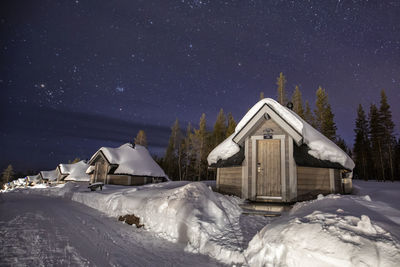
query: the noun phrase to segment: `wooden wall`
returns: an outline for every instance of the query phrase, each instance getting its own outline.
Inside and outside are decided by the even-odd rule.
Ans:
[[[111,174],[107,175],[107,183],[109,184],[122,185],[143,185],[148,183],[152,183],[152,177],[148,177],[136,176],[124,175]]]
[[[222,193],[236,196],[241,197],[242,183],[242,168],[243,167],[239,166],[238,167],[234,167],[218,168],[217,177],[217,190]]]
[[[327,194],[331,193],[330,179],[329,168],[323,168],[303,167],[297,166],[297,193],[298,195],[297,200],[306,200],[315,198],[319,194]]]

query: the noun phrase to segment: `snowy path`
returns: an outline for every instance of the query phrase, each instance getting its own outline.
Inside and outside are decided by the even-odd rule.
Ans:
[[[48,266],[165,266],[215,266],[221,264],[206,256],[184,252],[184,245],[173,243],[158,238],[151,233],[119,222],[115,219],[106,216],[95,210],[78,203],[62,198],[50,198],[45,196],[16,193],[0,194],[0,259],[5,266],[16,265],[31,266],[35,265]]]

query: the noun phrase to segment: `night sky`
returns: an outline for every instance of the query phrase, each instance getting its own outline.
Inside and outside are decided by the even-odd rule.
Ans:
[[[250,107],[257,102],[261,91],[268,97],[276,98],[276,78],[282,71],[288,80],[286,89],[290,95],[296,85],[300,85],[304,100],[314,103],[316,90],[320,84],[328,92],[339,134],[349,143],[353,143],[353,131],[357,105],[361,103],[367,111],[370,103],[379,103],[380,89],[386,89],[398,133],[400,122],[400,1],[320,1],[209,1],[205,0],[115,1],[82,0],[76,1],[7,0],[0,3],[0,102],[0,169],[11,163],[17,171],[54,169],[57,164],[79,157],[88,158],[101,146],[115,146],[133,140],[140,128],[146,131],[151,153],[162,155],[167,144],[172,123],[177,117],[184,129],[188,122],[198,124],[201,113],[205,112],[211,129],[220,108],[232,112],[236,120],[240,119]]]

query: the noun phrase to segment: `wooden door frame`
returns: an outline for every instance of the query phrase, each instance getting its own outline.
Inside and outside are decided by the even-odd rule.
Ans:
[[[285,156],[285,143],[286,135],[272,135],[272,139],[276,139],[280,140],[281,152],[281,197],[257,197],[257,193],[256,189],[257,183],[257,173],[256,168],[257,154],[257,140],[270,140],[268,139],[264,139],[264,136],[260,135],[261,136],[251,136],[252,146],[252,178],[251,176],[252,182],[251,195],[254,200],[275,200],[286,201],[285,197],[286,195],[286,179]]]

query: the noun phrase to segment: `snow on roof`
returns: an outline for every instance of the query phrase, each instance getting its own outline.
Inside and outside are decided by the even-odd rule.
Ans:
[[[83,160],[76,163],[70,164],[59,164],[60,170],[62,174],[68,174],[66,178],[63,180],[68,181],[88,181],[90,180],[90,176],[86,174],[86,170],[90,166]]]
[[[27,176],[28,180],[31,181],[36,181],[40,180],[40,174],[36,174],[38,175]]]
[[[166,175],[159,165],[153,159],[148,151],[144,146],[138,145],[133,146],[132,144],[126,143],[117,148],[103,147],[98,150],[92,157],[90,161],[91,162],[100,150],[104,154],[108,161],[112,164],[118,164],[117,169],[113,172],[116,174],[125,174],[141,176],[166,177]],[[87,172],[92,170],[88,168]]]
[[[269,106],[276,112],[293,128],[303,136],[303,143],[307,145],[310,149],[308,152],[311,156],[321,160],[326,160],[340,164],[344,167],[351,170],[353,169],[355,165],[352,159],[334,143],[306,122],[292,111],[270,98],[265,98],[256,103],[246,114],[237,125],[233,134],[211,151],[207,159],[209,165],[216,163],[220,160],[225,160],[239,152],[239,145],[235,143],[232,139],[253,117],[266,103]]]
[[[57,174],[57,169],[49,171],[41,171],[40,173],[43,179],[46,180],[53,181],[57,180],[58,172]]]

